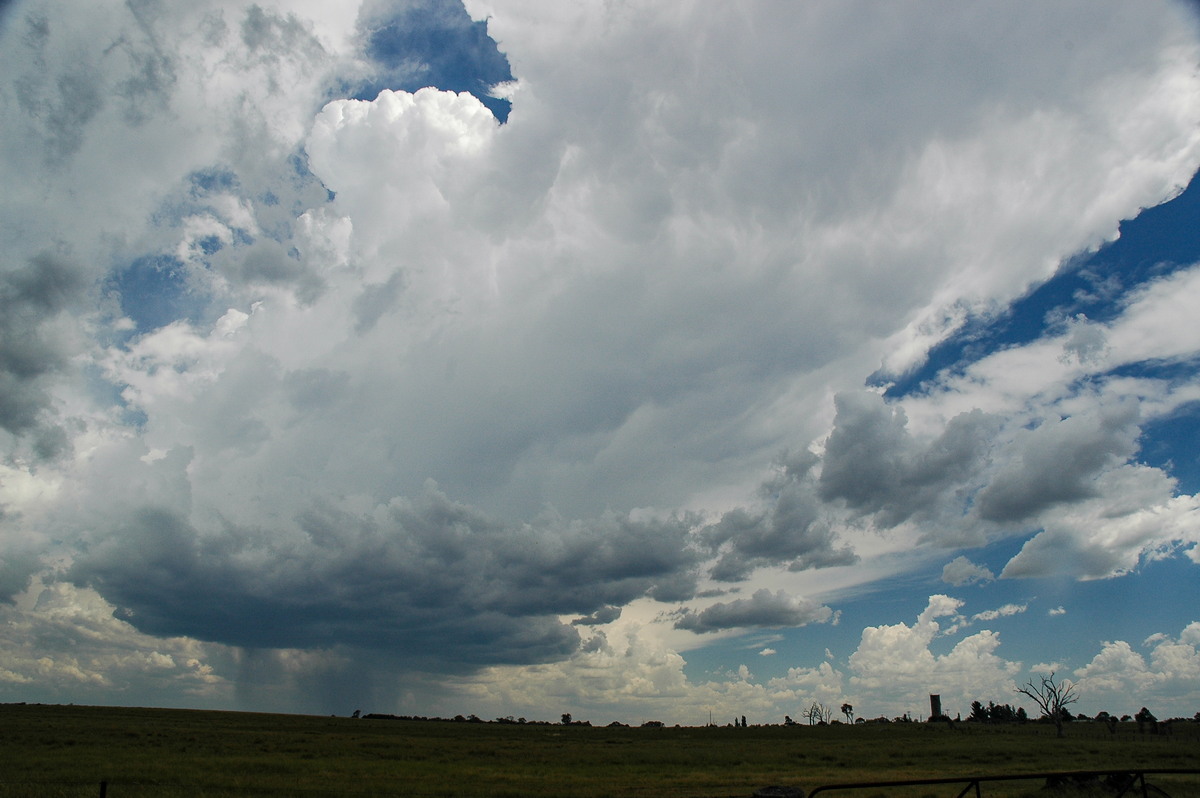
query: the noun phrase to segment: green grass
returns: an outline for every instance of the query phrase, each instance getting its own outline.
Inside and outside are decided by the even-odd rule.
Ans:
[[[606,728],[399,721],[153,709],[0,705],[0,796],[97,796],[101,780],[108,782],[108,796],[439,796],[747,796],[764,785],[783,784],[811,788],[832,783],[1115,768],[1200,768],[1200,724],[1181,724],[1170,737],[1139,735],[1131,724],[1114,736],[1097,724],[1072,723],[1066,739],[1055,739],[1052,726],[993,726],[906,724],[812,727],[692,728]],[[830,794],[835,796],[900,795],[957,795],[960,788],[943,787]],[[1173,796],[1200,796],[1200,779],[1153,778]],[[1032,794],[1040,783],[985,786],[985,796]]]

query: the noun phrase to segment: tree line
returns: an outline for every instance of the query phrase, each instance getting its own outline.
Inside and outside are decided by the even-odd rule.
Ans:
[[[1073,715],[1068,707],[1080,700],[1078,690],[1073,681],[1057,679],[1052,672],[1036,681],[1032,679],[1015,691],[1033,700],[1041,714],[1036,720],[1055,724],[1057,736],[1064,737],[1064,724],[1077,721],[1095,721],[1104,723],[1114,735],[1120,722],[1135,722],[1139,732],[1168,733],[1173,722],[1200,722],[1200,711],[1190,719],[1172,718],[1162,722],[1147,708],[1143,707],[1134,715],[1116,716],[1104,710],[1092,717],[1083,714]],[[1032,720],[1024,708],[989,701],[986,707],[978,699],[971,703],[967,723],[1024,723]],[[363,715],[358,709],[352,714],[354,718],[513,724],[554,725],[549,721],[534,721],[508,716],[486,721],[473,714],[468,716],[458,715],[453,718],[372,714]],[[842,722],[835,719],[832,708],[818,701],[812,701],[800,715],[812,727]],[[843,702],[839,710],[849,724],[892,722],[914,722],[909,713],[891,719],[881,717],[870,720],[856,716],[855,706]],[[589,721],[575,720],[570,713],[562,713],[559,724],[566,726],[592,726]],[[934,714],[927,720],[931,722],[964,723],[960,713],[954,720],[945,715]],[[748,725],[746,716],[742,715],[728,725],[745,729]],[[655,719],[641,723],[642,728],[662,728],[665,724]],[[789,715],[784,715],[784,726],[801,725]],[[609,727],[628,727],[623,723],[613,721]],[[940,701],[934,701],[935,712],[940,710]],[[715,726],[710,717],[709,726]]]

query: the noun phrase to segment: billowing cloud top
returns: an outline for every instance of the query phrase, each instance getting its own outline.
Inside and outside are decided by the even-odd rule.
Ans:
[[[1071,315],[1031,343],[989,349],[899,398],[863,384],[901,378],[970,319],[986,319],[1052,275],[1067,258],[1114,238],[1120,221],[1179,192],[1200,162],[1200,39],[1190,10],[1175,4],[836,5],[487,2],[320,4],[296,2],[166,4],[29,0],[0,11],[0,176],[9,188],[0,199],[0,523],[1,591],[15,602],[34,578],[93,590],[138,632],[236,647],[341,652],[428,673],[471,674],[486,666],[554,662],[606,650],[602,631],[644,599],[684,606],[646,623],[669,634],[826,622],[834,611],[803,582],[817,568],[845,573],[905,549],[966,547],[1037,532],[1000,575],[1108,576],[1197,541],[1196,504],[1166,468],[1138,461],[1142,427],[1199,398],[1194,368],[1168,377],[1128,372],[1147,361],[1193,363],[1200,341],[1167,320],[1197,294],[1197,271],[1186,264],[1120,294],[1119,310],[1101,322]],[[994,579],[989,568],[948,554],[943,579],[954,586]],[[420,51],[423,25],[475,50]],[[707,588],[762,579],[748,597],[716,602]],[[939,609],[904,635],[928,644]]]

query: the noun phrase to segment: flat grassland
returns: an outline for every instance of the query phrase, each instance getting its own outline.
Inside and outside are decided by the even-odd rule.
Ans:
[[[1138,734],[1135,724],[1122,724],[1115,736],[1098,723],[1076,722],[1067,726],[1067,739],[1055,739],[1053,727],[1038,723],[1015,725],[876,724],[807,726],[640,728],[386,720],[181,710],[4,704],[0,708],[0,796],[97,796],[104,780],[109,798],[132,796],[582,796],[747,796],[768,784],[812,788],[833,783],[1101,769],[1200,768],[1200,723],[1176,723],[1171,735]],[[830,793],[834,796],[956,796],[963,784]],[[1149,779],[1172,796],[1200,796],[1200,776],[1160,776]],[[1042,787],[1041,781],[984,786],[983,795],[1032,795]]]

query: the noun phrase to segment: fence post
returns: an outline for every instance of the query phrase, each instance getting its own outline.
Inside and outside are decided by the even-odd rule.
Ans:
[[[100,781],[100,792],[99,794],[100,798],[106,798],[107,792],[107,786],[108,786],[106,781]]]

